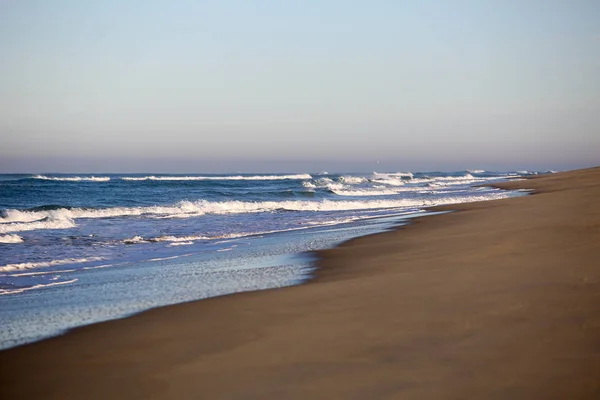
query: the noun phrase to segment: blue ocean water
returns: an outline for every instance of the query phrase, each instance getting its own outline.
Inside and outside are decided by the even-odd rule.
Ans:
[[[300,283],[309,276],[312,266],[311,251],[329,247],[350,238],[379,231],[422,212],[427,206],[502,198],[516,194],[478,185],[528,175],[526,171],[512,172],[460,171],[452,173],[398,173],[336,174],[241,174],[219,175],[193,174],[97,174],[93,175],[55,174],[36,175],[26,174],[0,175],[0,348],[13,346],[56,334],[70,327],[123,316],[153,307],[241,291],[279,287]]]

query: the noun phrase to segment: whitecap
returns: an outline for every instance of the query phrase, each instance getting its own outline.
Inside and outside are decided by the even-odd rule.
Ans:
[[[109,177],[97,177],[93,176],[87,177],[76,176],[72,177],[51,177],[43,175],[35,175],[31,178],[36,179],[44,180],[61,181],[78,182],[82,181],[89,182],[106,182],[112,179]]]
[[[67,216],[59,213],[54,213],[54,210],[50,212],[45,211],[41,212],[25,212],[17,210],[6,210],[7,217],[0,217],[0,233],[6,234],[12,232],[17,232],[47,229],[65,229],[72,228],[76,226],[73,220]],[[22,222],[13,222],[20,220]]]
[[[6,235],[0,235],[0,243],[11,244],[23,243],[23,238],[18,235],[14,234],[10,234]]]
[[[230,176],[158,176],[128,177],[121,177],[122,180],[129,181],[143,181],[147,180],[158,181],[189,181],[212,180],[305,180],[312,179],[311,174],[296,174],[292,175],[252,175],[244,176],[240,175]]]

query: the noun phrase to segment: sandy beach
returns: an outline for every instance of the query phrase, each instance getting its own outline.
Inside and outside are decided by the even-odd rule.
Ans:
[[[535,189],[534,195],[494,201],[447,206],[435,210],[455,212],[420,218],[397,230],[355,239],[322,253],[315,279],[306,284],[282,289],[243,293],[155,309],[127,318],[74,329],[66,335],[0,352],[0,397],[4,399],[256,399],[271,398],[298,399],[600,399],[600,167],[543,176],[500,184],[503,189]]]

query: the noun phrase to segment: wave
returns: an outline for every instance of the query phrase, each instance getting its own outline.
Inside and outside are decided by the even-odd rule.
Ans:
[[[358,197],[367,196],[376,196],[393,195],[398,194],[398,190],[388,189],[382,189],[375,188],[371,189],[332,189],[331,191],[335,194],[342,196],[354,196]]]
[[[152,243],[159,242],[164,242],[177,243],[181,242],[186,243],[192,242],[196,240],[206,240],[211,238],[204,236],[185,236],[181,237],[171,236],[163,236],[151,238],[144,238],[140,236],[135,236],[132,238],[123,240],[123,243],[128,244]]]
[[[458,176],[432,176],[424,175],[420,177],[416,178],[410,180],[409,184],[427,184],[430,186],[440,186],[463,185],[467,185],[479,182],[483,182],[488,180],[499,179],[499,177],[476,177],[467,172],[466,174]]]
[[[433,186],[443,186],[469,184],[490,179],[499,179],[494,177],[474,177],[468,173],[461,176],[448,176],[434,177],[426,176],[415,178],[413,174],[408,172],[404,173],[399,173],[374,173],[371,178],[359,176],[341,176],[337,178],[322,177],[311,181],[305,181],[301,183],[305,188],[312,189],[325,189],[334,194],[342,196],[375,196],[394,195],[406,192],[422,190],[424,185],[418,187],[415,185],[426,184]]]
[[[11,277],[35,276],[43,275],[68,273],[78,271],[75,269],[70,269],[66,270],[62,270],[44,271],[33,272],[15,273],[10,274]]]
[[[334,194],[341,196],[375,196],[392,195],[400,193],[397,189],[391,189],[387,187],[375,185],[368,187],[358,187],[356,186],[370,181],[365,177],[341,176],[338,182],[335,181],[330,178],[320,178],[315,181],[315,183],[309,182],[304,182],[303,185],[308,188],[320,188],[325,189]]]
[[[54,260],[45,262],[32,262],[13,264],[9,264],[0,266],[0,272],[5,272],[18,271],[32,269],[37,268],[50,267],[58,265],[83,263],[102,260],[102,257],[91,257],[87,258],[74,258]]]
[[[71,280],[66,281],[54,282],[46,284],[38,284],[33,286],[11,289],[0,289],[0,295],[15,294],[21,293],[27,291],[32,290],[61,285],[70,284],[79,280],[76,278]]]
[[[447,182],[452,181],[465,182],[475,180],[480,180],[486,178],[477,178],[469,173],[465,173],[465,174],[457,176],[437,176],[423,175],[419,177],[415,178],[410,181],[411,183],[434,182]]]
[[[71,206],[62,205],[54,204],[46,204],[48,205],[37,206],[25,209],[22,211],[48,211],[62,209],[67,209],[74,208]]]
[[[250,236],[281,232],[297,229],[295,228],[282,230],[238,233],[209,236],[199,235],[177,236],[165,236],[145,238],[138,236],[133,236],[135,237],[123,241],[124,244],[131,244],[154,243],[166,242],[170,245],[177,245],[178,243],[193,244],[194,241],[199,240],[211,240],[234,239]]]
[[[401,179],[403,178],[375,178],[374,177],[373,182],[390,186],[404,186],[407,182],[408,181]]]
[[[519,171],[516,171],[516,174],[521,175],[530,175],[549,174],[553,174],[558,172],[553,170],[542,171],[540,172],[536,171],[532,171],[523,170]]]
[[[15,232],[19,232],[36,230],[59,229],[65,229],[72,228],[76,226],[75,222],[67,216],[60,214],[61,210],[57,210],[56,214],[51,216],[42,216],[45,212],[29,212],[29,215],[25,214],[26,212],[15,210],[8,210],[8,219],[0,218],[0,234],[5,234]],[[16,217],[10,212],[13,211],[17,214],[16,218],[22,217],[25,221],[17,222],[10,222],[11,219]],[[61,209],[67,211],[69,210],[63,209]]]
[[[0,236],[0,243],[11,244],[23,243],[23,238],[15,234],[7,234],[9,235],[4,235]]]
[[[143,181],[147,180],[158,181],[190,181],[213,180],[305,180],[312,179],[311,174],[296,174],[292,175],[252,175],[244,176],[240,175],[230,176],[158,176],[128,177],[121,177],[120,179],[127,181]]]
[[[352,222],[363,218],[355,216],[351,217],[336,218],[322,221],[310,221],[302,223],[306,226],[290,228],[262,231],[242,232],[218,235],[210,236],[199,235],[193,236],[165,236],[145,238],[138,236],[122,241],[125,244],[140,244],[147,243],[168,242],[170,246],[185,245],[189,245],[198,240],[227,240],[234,239],[278,233],[288,232],[308,229],[323,226],[335,225],[345,223]]]
[[[330,178],[320,178],[313,182],[303,182],[303,186],[307,188],[318,188],[325,189],[334,194],[345,196],[375,196],[382,195],[397,194],[397,191],[378,188],[377,187],[365,188],[356,188],[355,186],[369,181],[365,177],[342,176],[336,181]]]
[[[187,255],[178,255],[174,256],[164,257],[157,258],[153,258],[146,261],[150,261],[148,262],[156,261],[161,261],[174,259],[186,256]]]
[[[104,182],[112,180],[110,177],[97,177],[93,176],[87,177],[76,176],[70,177],[51,177],[43,175],[35,175],[31,177],[34,179],[57,181],[80,182],[80,181],[93,182]]]
[[[335,200],[325,199],[316,201],[304,200],[269,201],[209,201],[205,200],[193,201],[181,201],[173,205],[157,206],[100,208],[96,209],[84,208],[64,208],[46,211],[23,211],[10,209],[4,211],[4,216],[0,218],[0,234],[41,229],[63,229],[76,227],[74,220],[79,219],[87,219],[121,217],[180,218],[198,217],[208,214],[230,214],[255,213],[281,211],[302,211],[317,212],[406,207],[436,205],[440,200],[445,204],[452,202],[461,202],[464,198],[421,199],[352,200]],[[478,195],[477,198],[483,200],[486,196]],[[345,190],[342,184],[337,190]]]
[[[368,181],[367,178],[358,176],[342,176],[339,178],[340,182],[347,184],[360,184]]]
[[[413,182],[414,175],[410,172],[384,173],[380,173],[374,172],[371,181],[375,183],[382,184],[390,186],[403,186],[409,182]]]
[[[411,172],[399,172],[383,173],[373,172],[373,177],[375,178],[380,177],[387,178],[385,177],[405,178],[410,179],[414,177],[414,174]]]

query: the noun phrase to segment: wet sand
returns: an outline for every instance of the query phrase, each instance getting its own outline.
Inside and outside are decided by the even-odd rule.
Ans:
[[[0,352],[0,398],[13,399],[256,399],[273,398],[300,399],[312,398],[341,399],[600,399],[600,167],[505,183],[502,188],[535,188],[535,195],[509,199],[444,207],[459,211],[419,219],[397,230],[355,239],[322,253],[316,279],[307,284],[283,289],[237,294],[151,310],[129,318],[79,328],[63,336]]]

